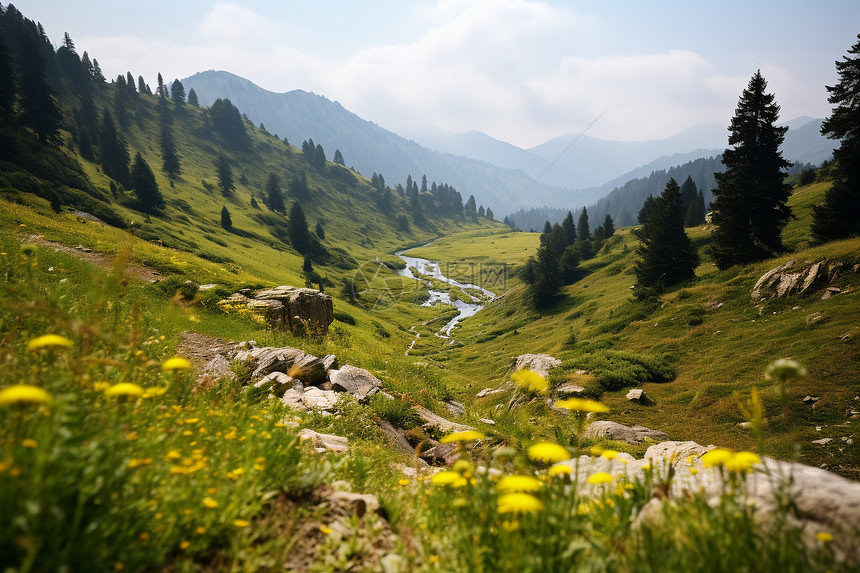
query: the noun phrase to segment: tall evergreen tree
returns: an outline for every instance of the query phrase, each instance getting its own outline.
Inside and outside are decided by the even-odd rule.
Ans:
[[[20,96],[21,122],[34,131],[42,143],[57,144],[61,141],[59,132],[62,119],[61,113],[48,80],[46,64],[42,50],[42,37],[36,30],[24,29],[19,38],[22,54],[20,60]]]
[[[700,225],[705,222],[705,201],[704,196],[701,190],[699,190],[695,199],[690,204],[685,215],[685,227],[692,227]]]
[[[681,186],[681,193],[684,213],[686,214],[691,205],[696,199],[698,195],[698,189],[691,175],[688,176]]]
[[[269,173],[265,187],[265,200],[264,202],[269,209],[276,212],[281,213],[285,213],[285,206],[279,176],[274,173]]]
[[[577,232],[576,225],[574,224],[572,212],[568,210],[567,214],[563,220],[561,226],[566,247],[572,245],[575,243],[577,236]]]
[[[155,95],[166,98],[168,97],[168,91],[162,76],[160,72],[157,75],[157,87]]]
[[[199,107],[199,101],[198,96],[195,90],[191,88],[188,93],[188,99],[187,97],[188,104],[195,107]]]
[[[464,208],[467,215],[473,217],[477,215],[476,201],[475,200],[474,195],[470,195],[468,199],[465,204]]]
[[[603,229],[603,234],[604,238],[608,238],[612,237],[615,233],[615,229],[614,222],[610,214],[607,213],[605,217],[602,225]]]
[[[16,79],[9,49],[0,36],[0,115],[4,120],[4,124],[13,115],[17,89]]]
[[[178,105],[184,105],[186,102],[186,93],[183,85],[180,80],[176,79],[175,78],[170,88],[171,95],[171,99]]]
[[[578,228],[578,239],[582,241],[588,240],[590,236],[589,218],[588,215],[587,210],[584,206],[583,209],[578,219],[577,230]]]
[[[837,105],[821,126],[821,132],[829,138],[840,140],[840,147],[834,151],[835,175],[833,185],[826,191],[823,203],[813,208],[812,234],[815,240],[821,242],[860,234],[860,33],[857,41],[847,52],[855,57],[844,56],[842,60],[835,63],[840,80],[833,86],[827,86],[829,103]]]
[[[339,165],[343,166],[345,165],[343,156],[342,155],[339,149],[336,149],[333,158],[333,162]]]
[[[251,140],[246,130],[245,123],[239,111],[228,98],[220,99],[215,100],[208,111],[209,118],[213,127],[227,142],[233,149],[246,149],[250,146]]]
[[[784,250],[780,234],[792,214],[787,202],[790,194],[790,186],[785,184],[786,170],[791,164],[783,158],[779,149],[788,127],[776,127],[780,108],[775,102],[774,95],[766,93],[767,83],[758,70],[740,97],[738,106],[729,128],[729,145],[734,147],[725,150],[722,157],[726,172],[715,174],[718,184],[715,194],[713,221],[715,228],[712,232],[711,253],[718,268],[724,269],[737,264],[743,264],[768,258]]]
[[[235,185],[232,168],[229,160],[223,153],[220,153],[212,162],[216,169],[216,173],[219,183],[219,187],[222,193],[222,195],[227,196],[231,194],[235,191]]]
[[[172,131],[170,124],[166,122],[162,122],[161,127],[161,135],[160,139],[162,158],[162,170],[169,175],[174,176],[181,173],[181,162],[174,143]]]
[[[165,203],[156,181],[155,177],[149,165],[138,152],[133,160],[130,177],[130,183],[138,200],[141,210],[152,213],[165,208]]]
[[[659,290],[695,276],[695,269],[699,261],[694,245],[684,231],[684,217],[683,202],[680,188],[674,179],[670,179],[659,198],[648,197],[639,214],[639,220],[642,226],[634,232],[641,239],[641,244],[637,249],[638,259],[634,266],[634,271],[637,278],[637,287],[644,287]],[[644,290],[637,292],[648,292]]]
[[[312,248],[312,240],[304,212],[298,201],[294,201],[291,206],[288,218],[288,236],[293,247],[300,253],[305,254],[309,253]]]

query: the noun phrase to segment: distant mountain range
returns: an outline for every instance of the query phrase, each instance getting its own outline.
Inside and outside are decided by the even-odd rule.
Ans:
[[[698,158],[719,155],[728,143],[726,126],[698,125],[665,139],[636,142],[613,141],[572,134],[561,136],[529,149],[523,149],[476,131],[456,134],[439,132],[416,134],[417,141],[402,137],[360,117],[325,97],[299,90],[282,93],[270,92],[230,72],[206,71],[181,80],[186,90],[194,89],[202,105],[210,105],[216,98],[229,98],[250,120],[298,146],[309,137],[323,146],[329,158],[339,148],[347,164],[369,178],[374,172],[383,174],[389,187],[405,182],[408,175],[419,180],[423,174],[431,181],[453,185],[465,198],[474,193],[477,203],[492,208],[498,217],[525,208],[542,205],[573,209],[592,203],[630,179],[647,176],[654,170],[666,169]],[[821,118],[800,117],[785,123],[790,128],[783,146],[784,157],[792,161],[818,163],[830,157],[834,144],[820,135]]]

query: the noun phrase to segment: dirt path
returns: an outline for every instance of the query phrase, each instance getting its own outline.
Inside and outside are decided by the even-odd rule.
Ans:
[[[49,248],[57,252],[62,252],[90,263],[100,268],[109,269],[116,265],[117,256],[98,252],[83,246],[69,247],[60,243],[44,239],[42,235],[29,235],[24,237],[25,241]],[[132,277],[151,283],[161,280],[162,275],[153,268],[128,260],[125,264],[125,272]]]
[[[175,351],[177,355],[182,356],[190,360],[197,371],[198,371],[218,354],[221,354],[229,359],[236,351],[236,343],[206,334],[189,331],[182,331],[179,336],[179,340]]]

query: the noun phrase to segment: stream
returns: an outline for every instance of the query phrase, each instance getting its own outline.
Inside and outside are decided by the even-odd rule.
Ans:
[[[495,293],[474,284],[460,282],[442,275],[439,262],[405,255],[405,251],[399,251],[394,254],[405,262],[406,267],[397,271],[398,275],[422,281],[424,277],[429,277],[451,285],[460,289],[464,295],[470,298],[470,302],[456,299],[452,300],[449,293],[429,289],[430,298],[421,305],[428,307],[438,304],[444,304],[454,306],[460,313],[452,319],[435,334],[442,338],[451,338],[451,332],[460,321],[474,315],[483,308],[485,303],[481,299],[470,294],[466,289],[478,291],[491,301],[496,297]],[[419,276],[413,274],[412,269],[416,270]],[[428,282],[428,287],[432,284]]]

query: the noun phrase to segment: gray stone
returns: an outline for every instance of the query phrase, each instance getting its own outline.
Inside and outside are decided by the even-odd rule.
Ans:
[[[450,466],[460,459],[459,445],[455,443],[438,444],[421,453],[420,458],[424,460],[429,464],[439,466],[439,465]]]
[[[445,401],[445,402],[445,403],[450,413],[456,416],[460,416],[465,414],[466,412],[465,406],[461,403],[451,400]]]
[[[323,367],[327,370],[337,369],[337,358],[335,354],[330,354],[323,357],[322,360]]]
[[[234,379],[235,375],[231,369],[229,361],[222,354],[218,354],[204,365],[201,371],[201,376],[204,375],[208,376],[217,380],[219,379],[226,378]]]
[[[539,374],[545,378],[549,378],[549,374],[552,369],[561,365],[561,360],[546,354],[523,354],[515,358],[514,371],[525,369],[530,370]]]
[[[822,439],[814,440],[811,442],[812,444],[821,445],[823,446],[828,444],[828,443],[832,441],[832,438],[820,438]]]
[[[419,405],[415,407],[418,414],[425,423],[424,428],[435,428],[444,433],[459,431],[476,430],[472,427],[467,425],[452,422],[437,415],[423,407]]]
[[[360,401],[366,400],[368,398],[381,387],[381,382],[372,374],[368,371],[351,365],[345,365],[338,370],[329,371],[329,379],[334,389],[339,391],[346,392],[350,394]]]
[[[585,391],[584,387],[569,382],[559,385],[555,390],[555,394],[562,398],[570,397],[578,395]]]
[[[664,432],[657,430],[653,430],[643,426],[635,425],[631,427],[610,421],[595,421],[588,426],[584,435],[589,438],[606,438],[621,441],[632,444],[644,443],[648,441],[659,441],[668,439],[668,435]]]
[[[301,411],[306,411],[307,408],[302,400],[303,395],[303,391],[292,389],[287,389],[280,401],[286,406],[294,410]]]
[[[330,411],[335,407],[339,399],[338,393],[331,391],[325,391],[315,387],[310,387],[305,389],[301,399],[306,408],[315,410]]]
[[[252,385],[255,388],[265,388],[273,395],[277,397],[283,397],[286,391],[294,388],[296,380],[293,378],[281,372],[272,372],[261,379]]]
[[[305,428],[298,433],[301,440],[310,440],[313,445],[327,449],[335,452],[344,453],[348,451],[348,438],[334,435],[321,433]]]
[[[294,378],[298,379],[307,384],[317,384],[325,380],[327,373],[322,361],[315,356],[308,354],[303,354],[286,372]]]
[[[640,389],[632,389],[626,394],[626,398],[631,401],[636,401],[644,403],[649,401],[648,397],[645,394],[644,390]]]
[[[232,304],[242,304],[261,314],[271,327],[294,332],[318,332],[325,335],[333,319],[333,306],[331,297],[317,290],[308,288],[298,288],[284,285],[254,293],[244,288],[227,299]]]
[[[496,388],[485,388],[476,394],[476,398],[481,398],[498,394],[504,393],[511,390],[513,387],[510,383],[506,383],[501,386]]]
[[[495,425],[496,423],[494,420],[486,418],[480,418],[480,422],[481,422],[488,425]]]
[[[802,401],[804,404],[811,405],[815,403],[820,400],[820,396],[815,396],[807,395]]]

